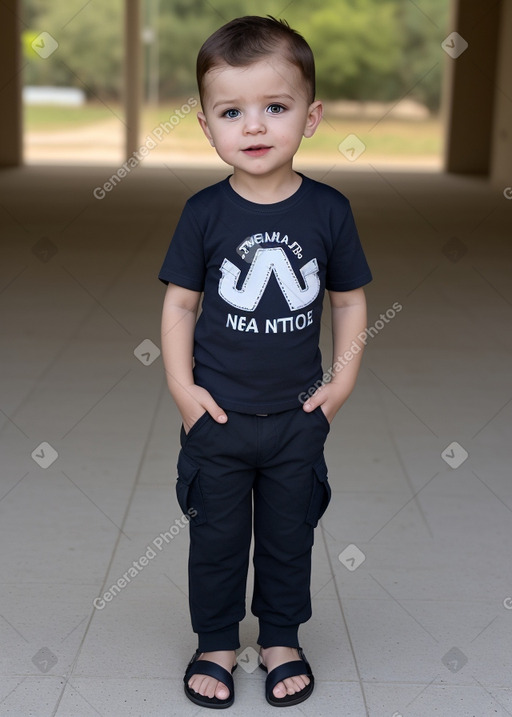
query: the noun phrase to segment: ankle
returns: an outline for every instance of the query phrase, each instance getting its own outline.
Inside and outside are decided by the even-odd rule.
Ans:
[[[236,650],[214,650],[212,651],[206,651],[199,653],[198,659],[203,659],[209,661],[220,663],[232,663],[232,665],[236,664]]]

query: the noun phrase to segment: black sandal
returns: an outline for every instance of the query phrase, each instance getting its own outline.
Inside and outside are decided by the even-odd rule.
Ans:
[[[273,706],[280,707],[296,705],[306,700],[312,693],[314,686],[314,677],[312,673],[311,668],[302,650],[299,646],[298,650],[299,660],[287,662],[273,669],[267,676],[265,686],[265,693],[267,702]],[[282,698],[276,698],[273,692],[276,685],[285,679],[306,674],[310,681],[303,689],[292,695],[287,695]],[[269,672],[262,663],[258,666],[266,672]]]
[[[234,701],[234,685],[232,674],[235,670],[238,664],[234,665],[230,674],[227,670],[216,663],[206,660],[199,660],[200,651],[196,650],[187,667],[184,678],[184,687],[185,693],[190,700],[194,703],[201,706],[216,709],[221,709],[230,707]],[[227,687],[230,692],[230,696],[223,700],[216,697],[208,697],[200,694],[188,686],[188,680],[195,674],[206,675],[218,680]]]

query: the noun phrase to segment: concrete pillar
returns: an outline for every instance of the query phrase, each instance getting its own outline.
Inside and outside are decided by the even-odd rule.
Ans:
[[[491,165],[495,84],[501,8],[502,2],[483,2],[479,0],[453,0],[452,22],[449,32],[457,32],[464,40],[454,37],[445,44],[447,68],[446,85],[446,120],[445,165],[447,172],[489,174]],[[467,49],[457,57],[453,57],[464,45],[464,41],[468,43]]]
[[[501,27],[494,112],[493,143],[491,175],[491,180],[494,186],[505,188],[512,186],[512,0],[503,0],[502,7]]]
[[[21,99],[22,77],[19,17],[20,13],[20,0],[6,0],[0,3],[0,27],[2,31],[2,39],[0,46],[0,167],[18,166],[22,164],[22,104]]]
[[[125,16],[124,89],[125,114],[126,130],[126,160],[140,147],[140,111],[142,99],[142,62],[141,39],[141,0],[125,0]]]

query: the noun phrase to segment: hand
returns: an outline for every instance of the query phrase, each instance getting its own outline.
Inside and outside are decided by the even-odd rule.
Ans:
[[[338,384],[332,383],[328,383],[319,387],[311,397],[303,404],[303,410],[309,413],[314,411],[319,405],[330,424],[349,395],[344,388]]]
[[[228,419],[227,415],[222,408],[218,406],[211,394],[205,389],[194,384],[187,387],[180,393],[180,397],[176,401],[182,417],[185,433],[188,433],[196,421],[207,411],[216,422],[222,423],[226,423]]]

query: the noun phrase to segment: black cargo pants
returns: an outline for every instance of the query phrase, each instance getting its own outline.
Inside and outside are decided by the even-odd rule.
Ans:
[[[239,648],[239,623],[245,615],[245,597],[250,545],[254,519],[254,588],[251,611],[259,620],[259,643],[263,648],[278,645],[298,647],[298,626],[311,617],[310,581],[314,529],[331,499],[323,450],[330,425],[320,407],[310,414],[299,408],[265,416],[227,412],[229,422],[220,425],[205,412],[187,434],[181,429],[181,449],[178,460],[177,496],[181,509],[190,516],[189,603],[193,630],[199,635],[199,651],[230,650]]]

